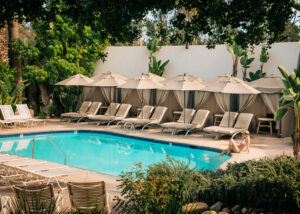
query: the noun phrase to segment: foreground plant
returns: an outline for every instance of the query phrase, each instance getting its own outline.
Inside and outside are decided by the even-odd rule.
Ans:
[[[266,158],[258,160],[252,160],[240,163],[236,163],[228,164],[227,169],[207,170],[203,170],[195,171],[182,162],[171,159],[152,165],[148,169],[143,169],[140,163],[136,167],[121,175],[119,188],[121,188],[121,197],[116,197],[117,203],[115,208],[122,213],[171,213],[193,213],[193,207],[189,210],[183,210],[184,205],[194,202],[205,202],[210,205],[220,200],[226,207],[232,207],[238,204],[244,207],[257,209],[261,210],[265,213],[300,213],[300,186],[299,177],[300,159],[287,156],[280,156],[273,159]]]
[[[197,200],[199,191],[201,191],[202,186],[206,186],[208,182],[201,174],[197,173],[194,169],[190,169],[188,164],[168,158],[168,160],[161,163],[154,164],[149,167],[149,169],[143,169],[142,164],[136,164],[136,166],[129,171],[121,174],[121,183],[118,187],[122,189],[121,193],[121,197],[114,198],[117,202],[115,208],[122,213],[176,213],[180,210],[182,210],[183,205]]]

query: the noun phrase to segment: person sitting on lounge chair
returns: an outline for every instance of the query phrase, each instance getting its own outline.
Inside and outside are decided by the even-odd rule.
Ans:
[[[240,144],[239,145],[231,138],[229,142],[228,148],[222,151],[222,153],[218,156],[223,156],[226,152],[226,154],[235,153],[239,153],[246,150],[247,150],[249,154],[250,150],[249,151],[250,142],[250,134],[248,130],[244,130],[243,133],[242,139]]]

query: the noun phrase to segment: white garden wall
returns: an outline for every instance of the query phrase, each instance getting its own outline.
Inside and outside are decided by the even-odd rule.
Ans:
[[[185,46],[165,46],[161,48],[159,52],[155,53],[155,56],[163,61],[169,59],[170,63],[167,65],[164,77],[168,78],[173,77],[179,74],[186,73],[193,75],[205,80],[213,78],[217,76],[232,73],[232,56],[226,49],[226,45],[217,45],[215,49],[207,49],[206,46],[194,45],[187,48],[186,50]],[[95,75],[99,73],[110,71],[123,75],[129,78],[148,72],[149,52],[145,46],[112,46],[107,48],[108,57],[104,63],[100,62],[97,63],[95,71]],[[300,53],[300,43],[294,42],[296,43],[275,43],[269,51],[270,59],[264,66],[264,71],[270,74],[280,75],[278,69],[277,70],[278,65],[282,65],[290,72],[296,67],[299,51]],[[255,59],[248,71],[255,71],[260,68],[259,56],[260,54],[260,45],[254,49],[254,55]],[[239,77],[242,77],[241,67],[239,67]]]

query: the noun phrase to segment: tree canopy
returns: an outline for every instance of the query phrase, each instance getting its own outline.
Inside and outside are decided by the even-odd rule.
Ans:
[[[295,0],[221,0],[153,0],[130,0],[126,1],[122,0],[70,0],[66,1],[52,0],[24,0],[22,1],[12,0],[10,1],[1,1],[0,6],[2,12],[0,22],[1,25],[5,20],[10,20],[15,17],[29,21],[38,18],[45,18],[49,21],[54,21],[56,13],[60,13],[67,14],[72,17],[74,21],[83,25],[89,25],[94,31],[100,31],[110,37],[110,42],[113,44],[117,42],[131,42],[136,39],[141,35],[141,29],[137,24],[151,11],[159,11],[163,14],[173,13],[171,23],[174,28],[182,32],[179,34],[174,34],[172,39],[179,35],[185,43],[190,43],[201,34],[205,36],[209,47],[213,47],[217,42],[228,43],[233,41],[244,48],[250,45],[256,45],[263,42],[270,44],[278,40],[293,12],[292,9],[295,5]],[[66,6],[62,11],[58,5],[63,2]]]

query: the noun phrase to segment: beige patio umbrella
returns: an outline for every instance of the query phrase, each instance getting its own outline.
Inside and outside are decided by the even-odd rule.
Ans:
[[[134,78],[135,79],[141,78],[141,76],[145,76],[149,78],[158,82],[161,82],[166,80],[166,78],[159,76],[155,74],[148,72],[150,73],[143,74]]]
[[[211,80],[205,82],[207,86],[205,91],[222,93],[229,94],[259,94],[260,92],[242,80],[235,77],[232,77],[228,75],[223,75],[225,76],[219,76]],[[231,109],[231,96],[229,96],[229,113]],[[230,119],[229,117],[228,123],[228,127],[229,127]],[[230,118],[230,113],[229,116]]]
[[[271,75],[248,83],[248,85],[249,85],[255,88],[263,93],[273,93],[271,94],[278,93],[282,93],[282,89],[286,88],[285,87],[284,82],[283,84],[282,78],[274,75]]]
[[[125,77],[120,76],[122,75],[117,75],[110,72],[108,72],[95,76],[93,82],[90,83],[85,85],[85,86],[92,87],[98,87],[109,88],[109,97],[111,103],[113,100],[111,90],[112,92],[112,88],[115,88],[125,83],[126,82]]]
[[[70,77],[66,79],[55,84],[56,85],[75,86],[84,86],[89,83],[93,82],[93,80],[81,74],[77,74],[75,75]]]
[[[114,78],[118,79],[127,80],[128,80],[128,78],[119,74],[112,72],[108,71],[110,72],[101,73],[90,78],[93,80],[99,80],[105,78],[105,76],[110,75]]]
[[[193,76],[186,74],[180,74],[182,75],[177,75],[176,77],[169,79],[165,80],[167,81],[162,82],[165,86],[160,89],[161,90],[167,90],[180,91],[184,91],[184,100],[183,109],[185,108],[186,104],[185,99],[186,101],[186,91],[197,91],[202,90],[200,91],[205,91],[206,86],[199,81],[199,79]],[[185,121],[185,110],[184,112],[184,123]]]
[[[144,100],[143,91],[147,89],[159,89],[164,86],[164,85],[157,81],[151,78],[151,76],[147,74],[143,74],[139,76],[132,79],[130,79],[124,84],[120,86],[119,87],[119,88],[128,89],[133,89],[142,90],[142,105],[143,107]],[[143,115],[143,110],[142,113]]]

